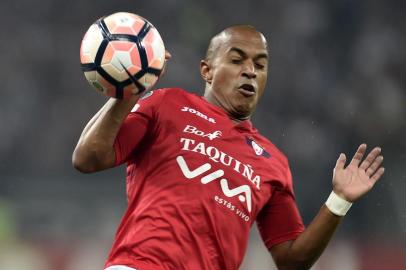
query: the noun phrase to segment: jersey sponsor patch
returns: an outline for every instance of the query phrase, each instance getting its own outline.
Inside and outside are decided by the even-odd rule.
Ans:
[[[261,146],[252,139],[248,137],[246,137],[246,141],[249,146],[251,146],[256,155],[260,156],[264,156],[266,158],[270,158],[270,154]]]

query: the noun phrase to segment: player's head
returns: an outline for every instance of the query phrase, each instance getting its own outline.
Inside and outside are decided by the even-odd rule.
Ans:
[[[256,105],[264,90],[267,78],[268,68],[268,55],[267,42],[263,34],[258,31],[253,27],[248,25],[240,25],[227,28],[212,38],[209,45],[205,59],[200,62],[200,71],[202,76],[206,83],[204,96],[210,102],[221,107],[234,119],[241,120],[249,118],[255,109]]]

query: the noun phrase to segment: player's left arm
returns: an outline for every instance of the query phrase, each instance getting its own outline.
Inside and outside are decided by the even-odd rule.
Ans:
[[[271,249],[271,254],[279,270],[304,269],[309,269],[315,262],[322,253],[333,235],[334,232],[343,217],[332,212],[332,207],[324,205],[310,224],[298,238],[294,240],[275,245]],[[381,165],[383,160],[380,147],[376,147],[363,159],[366,149],[366,145],[362,144],[358,148],[349,165],[345,168],[346,158],[345,154],[340,154],[333,172],[333,191],[339,198],[351,203],[357,200],[369,191],[384,173],[384,169]]]

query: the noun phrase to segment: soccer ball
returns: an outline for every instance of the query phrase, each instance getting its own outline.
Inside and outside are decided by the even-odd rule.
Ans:
[[[148,90],[156,83],[162,71],[165,61],[165,49],[163,41],[157,29],[149,22],[140,16],[131,13],[123,12],[120,12],[101,18],[92,24],[84,36],[81,44],[80,53],[81,66],[86,78],[91,85],[107,96],[122,99],[128,98],[135,94]]]

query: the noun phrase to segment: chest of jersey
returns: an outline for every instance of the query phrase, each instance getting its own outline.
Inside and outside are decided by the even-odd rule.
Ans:
[[[248,125],[234,125],[226,114],[196,97],[195,99],[181,99],[171,102],[171,106],[165,106],[157,116],[159,125],[155,129],[156,135],[155,148],[160,157],[177,174],[167,181],[181,181],[190,192],[186,191],[181,195],[197,197],[205,204],[209,203],[220,212],[225,212],[227,216],[236,218],[242,222],[251,224],[262,207],[271,198],[274,178],[272,174],[272,155],[262,146],[265,142],[261,141],[261,136]]]

